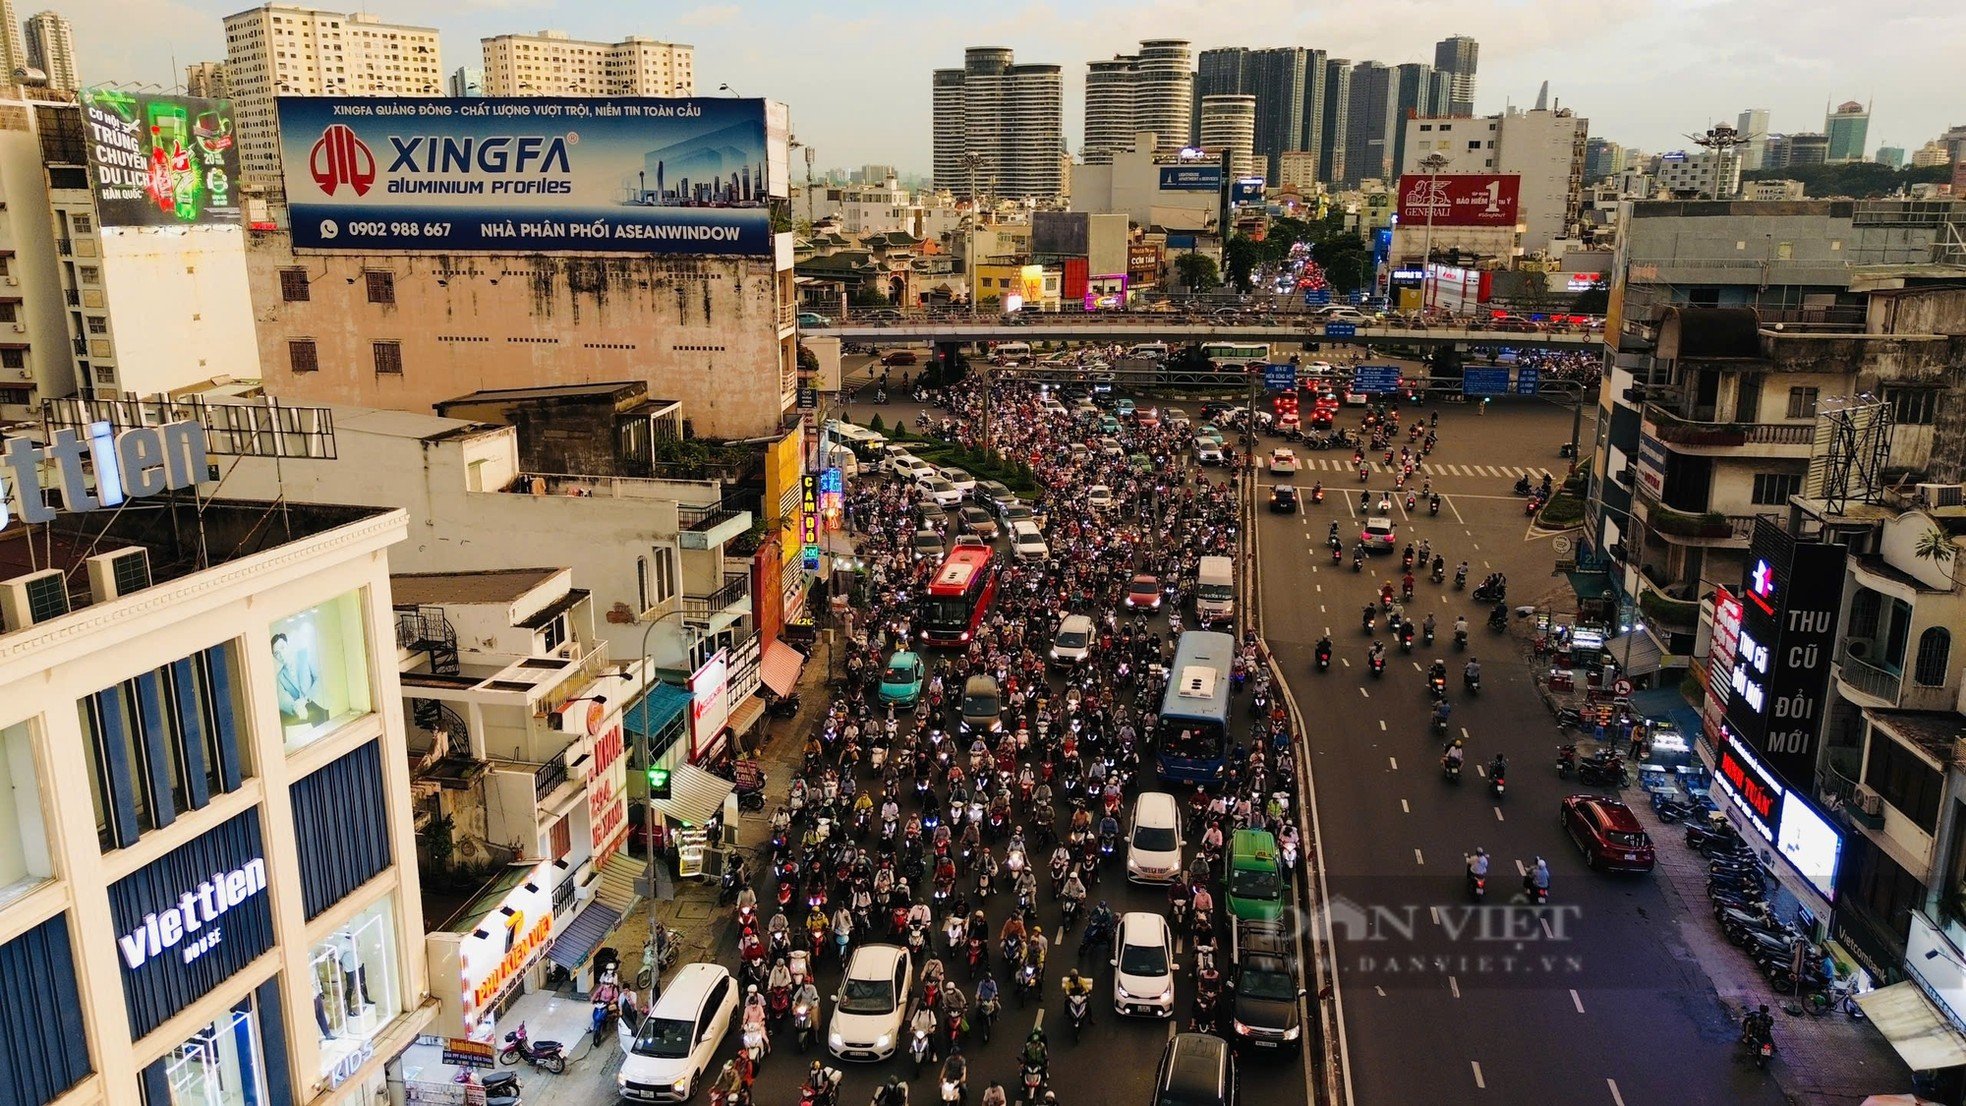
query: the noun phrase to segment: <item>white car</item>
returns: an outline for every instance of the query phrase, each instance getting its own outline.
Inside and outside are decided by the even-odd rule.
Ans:
[[[1195,447],[1195,458],[1197,463],[1205,465],[1219,465],[1225,462],[1221,444],[1213,439],[1197,439]]]
[[[1175,991],[1174,978],[1179,966],[1173,961],[1173,942],[1167,920],[1159,913],[1129,912],[1122,915],[1119,923],[1112,964],[1114,968],[1114,1007],[1118,1014],[1168,1018],[1173,1012]]]
[[[924,464],[911,454],[898,449],[885,452],[880,461],[880,470],[885,473],[897,476],[906,476],[911,479],[910,474],[915,465]]]
[[[1269,474],[1276,475],[1294,474],[1300,471],[1300,463],[1293,450],[1286,448],[1277,448],[1271,452],[1268,464]]]
[[[682,965],[639,1027],[631,1028],[626,1019],[618,1024],[617,1034],[624,1055],[617,1076],[618,1092],[623,1099],[641,1102],[681,1102],[689,1099],[703,1079],[737,1014],[737,983],[723,966],[701,962]]]
[[[952,466],[939,468],[939,473],[965,497],[971,497],[976,489],[977,478],[963,470]]]
[[[1322,323],[1350,323],[1356,325],[1365,325],[1373,322],[1372,318],[1356,308],[1346,307],[1329,307],[1320,312],[1317,316]]]
[[[1048,545],[1041,531],[1034,521],[1020,520],[1010,525],[1012,554],[1020,561],[1045,562],[1050,556]]]
[[[898,1046],[913,980],[911,956],[903,947],[885,944],[867,944],[854,951],[836,995],[827,1040],[830,1053],[844,1060],[880,1061],[894,1054]]]
[[[940,479],[940,475],[933,466],[922,460],[911,455],[904,455],[894,463],[893,472],[900,477],[917,483],[929,478]]]
[[[916,478],[916,488],[939,506],[948,507],[959,505],[963,499],[963,491],[931,469],[932,475]]]
[[[1102,511],[1110,509],[1114,501],[1111,489],[1105,485],[1101,484],[1092,486],[1087,490],[1085,500],[1088,506],[1095,510]]]
[[[1182,870],[1182,842],[1179,806],[1172,794],[1164,792],[1143,792],[1136,799],[1129,833],[1126,860],[1126,873],[1129,881],[1143,883],[1167,883],[1176,878]]]
[[[1091,651],[1097,629],[1090,617],[1082,614],[1072,614],[1062,620],[1049,653],[1050,661],[1054,667],[1069,668],[1086,660]]]

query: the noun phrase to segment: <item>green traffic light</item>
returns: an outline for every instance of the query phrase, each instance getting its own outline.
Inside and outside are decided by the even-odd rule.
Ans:
[[[664,768],[652,767],[646,770],[646,775],[650,796],[657,799],[665,799],[670,797],[670,788],[671,770]]]

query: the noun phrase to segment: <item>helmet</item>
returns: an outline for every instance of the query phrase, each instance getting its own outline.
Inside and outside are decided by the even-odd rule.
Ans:
[[[1044,1040],[1044,1035],[1042,1029],[1038,1027],[1034,1027],[1027,1036],[1027,1040],[1035,1042]]]
[[[1459,748],[1463,747],[1464,743],[1463,739],[1457,737],[1452,741],[1452,747]]]
[[[1487,854],[1485,848],[1478,846],[1474,852],[1475,856],[1485,857]]]
[[[748,986],[747,991],[747,995],[754,996],[758,994],[758,987],[755,983]]]
[[[1068,974],[1070,979],[1075,982],[1079,981],[1080,977],[1079,971],[1075,968],[1072,968]]]

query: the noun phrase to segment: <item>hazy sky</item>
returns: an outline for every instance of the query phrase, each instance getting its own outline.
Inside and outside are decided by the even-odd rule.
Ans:
[[[1012,46],[1021,61],[1061,64],[1065,75],[1065,129],[1076,152],[1081,127],[1084,63],[1132,49],[1142,37],[1187,37],[1196,47],[1310,45],[1353,60],[1431,61],[1434,41],[1461,32],[1480,40],[1477,112],[1532,103],[1541,80],[1549,79],[1553,96],[1592,120],[1591,133],[1656,152],[1685,146],[1683,135],[1752,106],[1769,108],[1772,131],[1820,131],[1826,102],[1874,101],[1868,144],[1916,147],[1966,116],[1959,59],[1966,51],[1966,6],[1951,0],[1856,6],[1813,0],[1395,0],[1308,5],[1296,0],[1162,0],[974,3],[754,0],[669,7],[605,0],[379,0],[371,10],[385,19],[436,27],[442,32],[445,70],[480,64],[479,37],[553,27],[586,38],[613,40],[634,33],[695,44],[700,95],[727,83],[745,96],[767,96],[790,104],[794,134],[814,147],[820,167],[894,162],[906,170],[928,170],[930,69],[960,65],[965,45]],[[46,0],[73,22],[83,80],[179,83],[186,62],[224,56],[221,16],[240,9],[239,0]],[[45,0],[15,0],[20,18],[40,9]]]

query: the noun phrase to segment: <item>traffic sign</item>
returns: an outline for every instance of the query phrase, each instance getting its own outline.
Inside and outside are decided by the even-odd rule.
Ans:
[[[1288,391],[1295,390],[1297,386],[1296,366],[1288,363],[1282,364],[1269,364],[1265,366],[1265,381],[1267,389],[1275,391]]]
[[[1626,697],[1630,696],[1633,690],[1633,685],[1629,679],[1621,678],[1614,683],[1614,692],[1617,697]]]
[[[1400,386],[1400,368],[1395,365],[1361,365],[1355,371],[1351,391],[1362,394],[1380,394],[1398,391]]]
[[[1509,370],[1505,368],[1463,368],[1463,394],[1470,396],[1488,396],[1506,394],[1509,389]]]
[[[1323,334],[1327,338],[1353,338],[1356,333],[1356,325],[1349,323],[1326,323]]]
[[[1304,293],[1304,302],[1306,306],[1316,307],[1328,305],[1331,301],[1331,290],[1327,287],[1319,289],[1309,290]]]
[[[1540,384],[1540,369],[1536,367],[1524,366],[1519,366],[1516,373],[1516,382],[1515,389],[1517,394],[1528,395],[1534,395],[1538,393]]]

